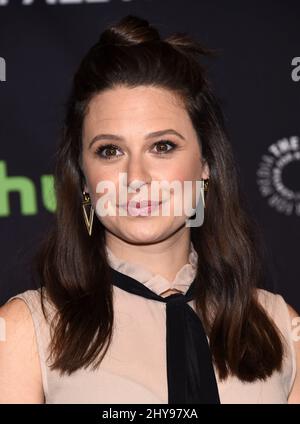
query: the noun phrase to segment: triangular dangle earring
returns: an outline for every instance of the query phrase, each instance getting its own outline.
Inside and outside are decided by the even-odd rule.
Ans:
[[[83,197],[82,206],[84,218],[87,230],[89,235],[91,236],[92,230],[93,221],[94,213],[94,208],[92,207],[91,200],[89,195],[90,194],[83,191]]]

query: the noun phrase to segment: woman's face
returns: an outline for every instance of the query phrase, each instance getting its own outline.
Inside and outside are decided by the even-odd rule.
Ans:
[[[196,197],[195,180],[210,177],[207,165],[203,164],[197,136],[187,112],[178,98],[171,92],[162,88],[146,86],[131,88],[120,86],[98,94],[90,101],[83,125],[82,168],[85,178],[85,191],[89,192],[96,214],[108,232],[130,243],[153,243],[164,240],[184,227],[189,230],[185,225],[187,215],[174,213],[174,204],[183,203],[184,181],[192,182],[192,207],[196,207]],[[166,180],[170,185],[175,182],[181,186],[182,194],[177,190],[173,191],[159,186],[158,200],[164,199],[171,213],[162,212],[162,204],[156,209],[156,216],[151,216],[151,212],[140,209],[128,209],[117,206],[115,216],[105,216],[99,211],[100,204],[99,200],[103,195],[107,199],[107,192],[97,193],[96,188],[99,182],[109,181],[115,188],[116,197],[114,197],[116,205],[123,204],[118,197],[121,190],[126,191],[128,200],[150,200],[154,198],[150,190],[151,181],[160,182]],[[127,176],[127,182],[119,178],[120,172]],[[128,188],[132,182],[136,184],[130,192]],[[120,216],[121,209],[125,216]],[[140,191],[136,189],[142,184]],[[109,206],[106,200],[105,207]]]

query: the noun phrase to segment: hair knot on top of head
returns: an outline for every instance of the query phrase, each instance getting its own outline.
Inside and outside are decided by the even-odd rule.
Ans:
[[[147,42],[162,41],[160,37],[159,33],[156,28],[152,27],[147,20],[132,15],[128,15],[119,21],[114,25],[112,25],[102,33],[99,39],[99,43],[103,45],[113,45],[128,46],[135,45]]]
[[[147,44],[152,45],[157,43],[161,45],[161,54],[166,55],[170,58],[170,48],[189,59],[198,61],[199,56],[206,57],[216,56],[220,50],[208,48],[184,32],[176,32],[164,38],[161,37],[158,29],[152,26],[147,20],[134,15],[128,15],[111,25],[105,30],[102,33],[94,47],[97,51],[98,48],[107,46],[111,48],[112,46],[119,47],[134,47]],[[204,69],[202,69],[203,75],[204,77]]]
[[[183,32],[176,32],[165,38],[164,41],[173,47],[181,52],[196,54],[197,55],[212,56],[216,55],[218,50],[208,48],[203,45],[195,39],[192,38],[187,34]]]

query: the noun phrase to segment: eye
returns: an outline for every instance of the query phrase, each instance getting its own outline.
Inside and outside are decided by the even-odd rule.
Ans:
[[[96,149],[96,155],[100,156],[103,159],[109,159],[120,156],[113,153],[119,149],[119,147],[113,144],[107,144],[102,146],[101,146]],[[158,151],[154,153],[159,155],[163,155],[168,153],[174,150],[177,146],[177,144],[169,140],[162,140],[160,141],[155,143],[153,147],[158,147]],[[168,149],[167,145],[171,147]]]
[[[96,153],[98,155],[102,158],[105,159],[109,159],[112,157],[118,156],[120,155],[110,154],[113,152],[117,150],[118,148],[118,146],[111,144],[106,144],[108,145],[99,146],[101,147],[97,148]],[[106,150],[110,153],[108,155],[106,154],[103,155],[103,152],[107,151]]]
[[[161,141],[154,143],[156,144],[154,145],[159,147],[159,149],[157,152],[157,154],[161,155],[162,154],[166,154],[176,149],[177,145],[177,144],[168,140],[161,140]],[[170,149],[166,149],[166,148],[168,145],[172,147]],[[162,150],[161,148],[162,146]]]

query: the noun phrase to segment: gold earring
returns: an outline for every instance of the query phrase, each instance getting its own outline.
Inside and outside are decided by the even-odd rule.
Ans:
[[[83,199],[82,204],[84,219],[88,233],[91,237],[93,221],[94,213],[94,208],[92,207],[91,200],[89,194],[84,191],[83,192]]]
[[[203,202],[204,207],[205,209],[205,194],[203,193],[207,193],[208,189],[209,179],[201,179],[201,181],[204,181],[203,186],[202,188],[201,186],[201,194]]]

